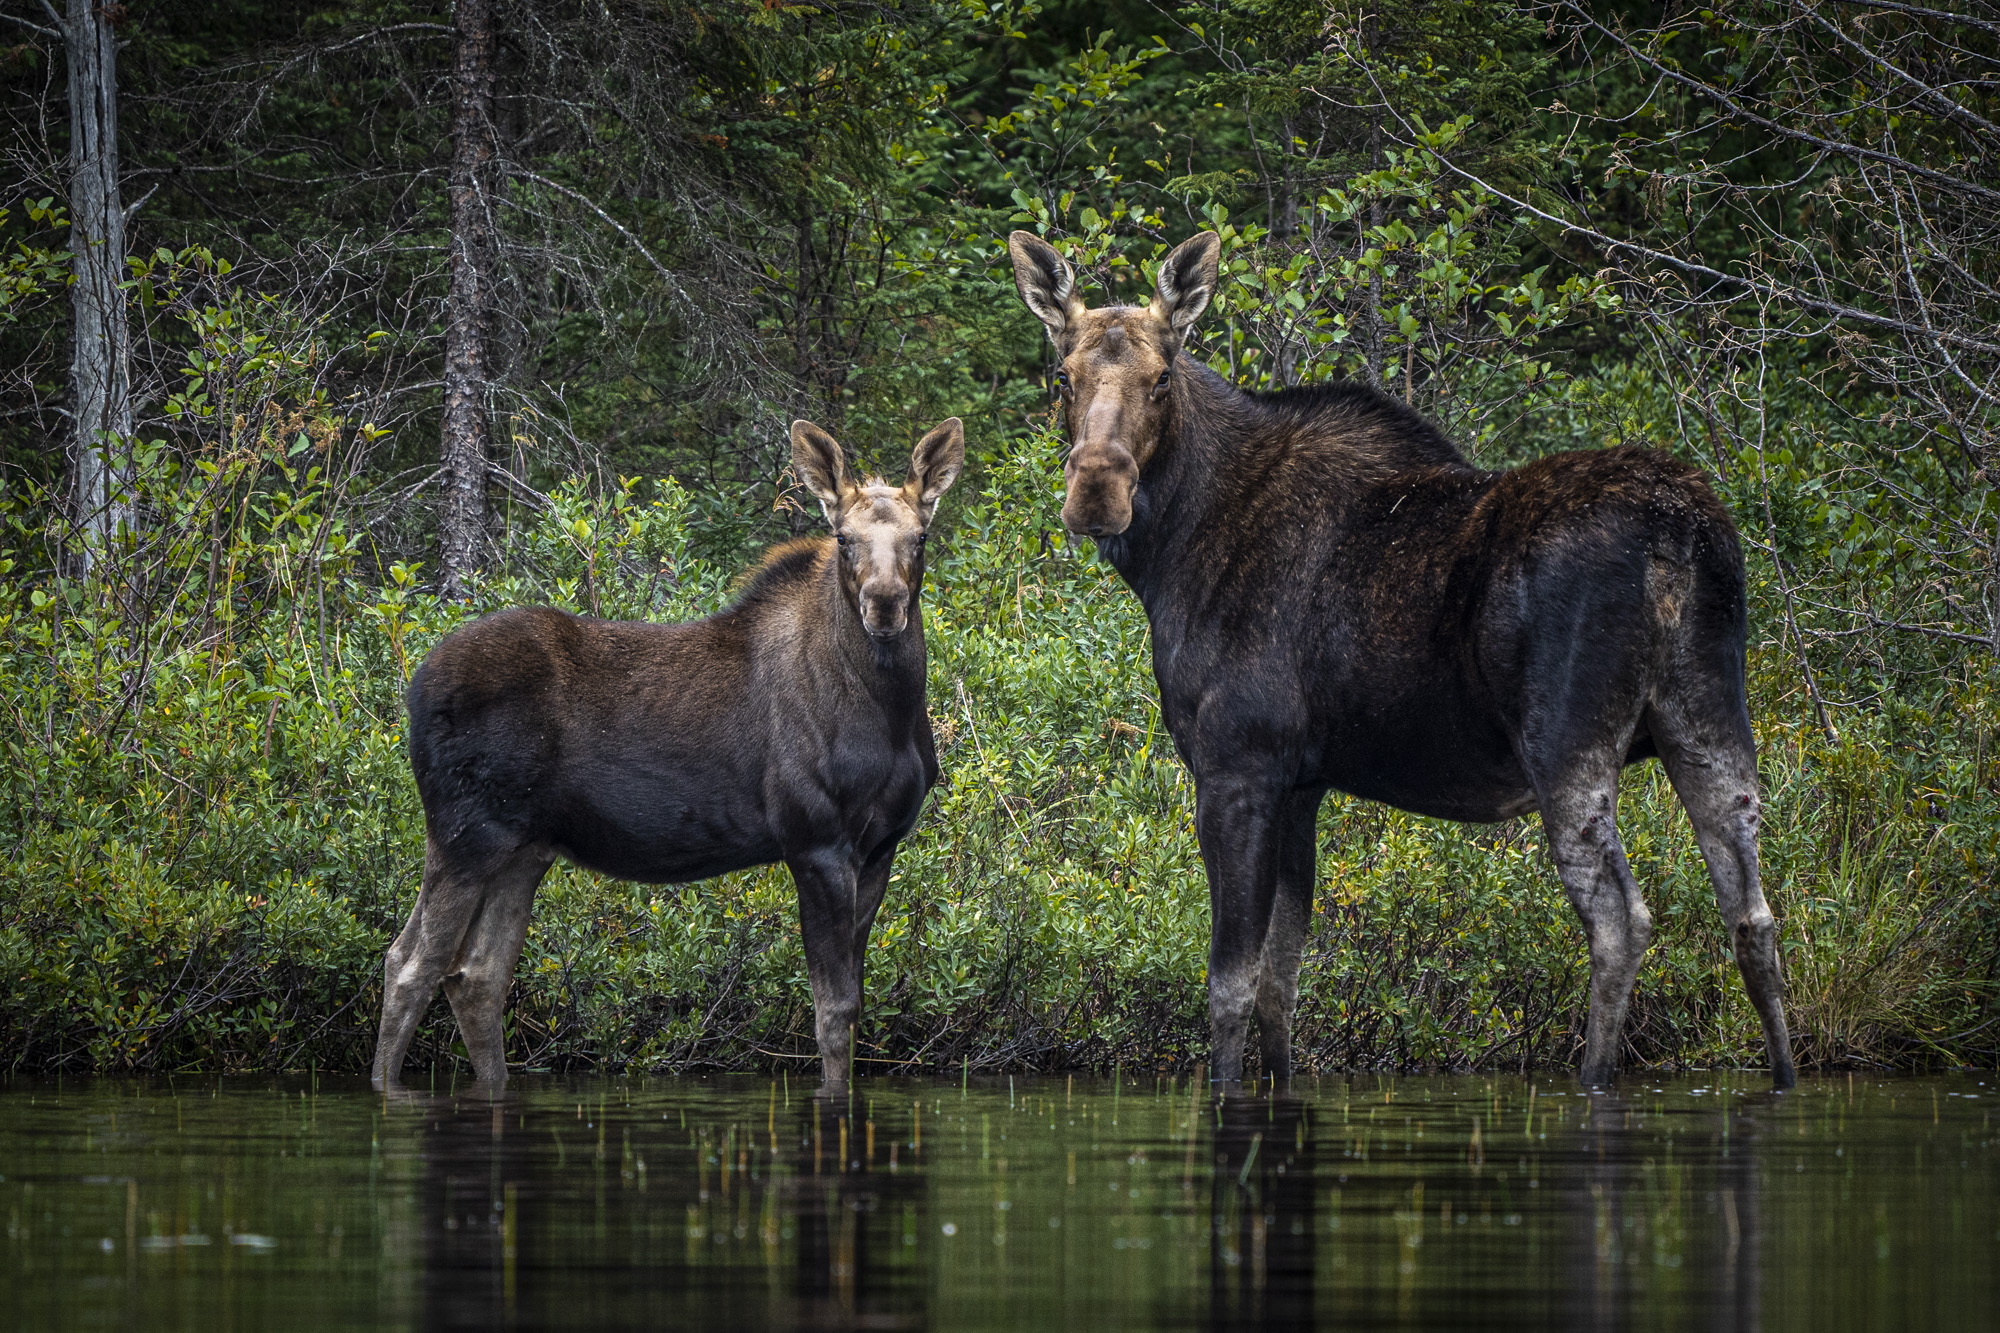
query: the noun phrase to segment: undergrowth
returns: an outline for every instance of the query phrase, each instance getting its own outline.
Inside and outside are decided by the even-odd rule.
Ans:
[[[430,644],[467,617],[526,600],[609,616],[688,617],[723,604],[731,574],[692,555],[688,498],[676,485],[568,486],[510,536],[507,562],[462,606],[422,592],[420,570],[370,568],[310,453],[282,447],[184,467],[165,454],[147,460],[152,512],[182,515],[144,570],[117,584],[57,578],[36,564],[38,496],[0,496],[14,538],[0,592],[0,857],[0,1046],[13,1069],[363,1069],[372,1046],[383,950],[415,899],[423,826],[403,748],[401,687]],[[874,1069],[1189,1067],[1205,1057],[1206,891],[1193,834],[1192,787],[1159,723],[1143,613],[1109,568],[1062,535],[1053,440],[1036,435],[993,450],[954,500],[926,594],[930,703],[945,778],[902,854],[871,948],[860,1059]],[[1992,699],[1969,688],[1923,712],[1854,713],[1835,739],[1802,722],[1788,656],[1772,641],[1752,654],[1766,803],[1763,849],[1801,1064],[1901,1066],[1993,1060],[2000,1028],[1994,985],[2000,914]],[[1320,888],[1301,985],[1296,1048],[1307,1067],[1486,1068],[1572,1063],[1580,1046],[1588,972],[1583,937],[1561,894],[1533,817],[1493,827],[1462,827],[1335,797],[1321,816]],[[788,874],[777,866],[691,886],[635,886],[560,865],[544,881],[510,1009],[509,1054],[527,1067],[764,1068],[812,1059],[810,1000]],[[1629,1057],[1654,1065],[1754,1065],[1763,1052],[1688,825],[1656,763],[1627,770],[1620,827],[1658,928],[1632,1013]],[[440,1000],[418,1038],[417,1059],[455,1059],[450,1012]]]

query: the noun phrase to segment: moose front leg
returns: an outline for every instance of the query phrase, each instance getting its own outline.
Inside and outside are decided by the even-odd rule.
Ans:
[[[1241,1082],[1249,1020],[1258,995],[1262,955],[1271,927],[1278,873],[1280,836],[1285,823],[1282,791],[1273,783],[1223,774],[1203,778],[1197,789],[1197,832],[1210,886],[1212,927],[1208,982],[1212,1077],[1217,1082]]]
[[[896,843],[892,842],[879,850],[858,869],[856,881],[853,938],[854,971],[856,994],[857,1023],[865,988],[865,975],[868,941],[885,895],[895,857]]]
[[[811,852],[788,860],[798,892],[800,920],[814,1002],[817,1038],[825,1085],[838,1086],[848,1082],[852,1035],[860,1013],[860,961],[856,943],[857,876],[852,860],[845,851],[828,849]]]
[[[897,846],[893,842],[880,849],[858,869],[856,876],[853,945],[857,962],[857,979],[861,980],[867,943],[886,892]]]

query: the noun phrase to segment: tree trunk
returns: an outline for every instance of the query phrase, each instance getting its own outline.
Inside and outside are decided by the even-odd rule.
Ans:
[[[1368,302],[1364,343],[1367,359],[1366,376],[1369,384],[1378,389],[1384,386],[1385,362],[1384,321],[1382,312],[1383,287],[1381,270],[1379,266],[1370,271],[1368,282]],[[1368,204],[1366,229],[1361,242],[1362,254],[1366,253],[1370,235],[1378,232],[1385,220],[1382,200],[1373,197]],[[1380,171],[1382,159],[1379,120],[1370,137],[1372,170]]]
[[[1996,657],[2000,657],[2000,528],[1997,528],[1989,550],[1987,580],[1988,633],[1992,651]]]
[[[71,145],[70,216],[74,274],[72,294],[74,332],[71,377],[73,424],[67,463],[73,537],[67,564],[74,573],[86,573],[131,514],[122,485],[132,426],[129,386],[129,331],[123,292],[119,288],[125,260],[124,221],[120,194],[116,125],[116,40],[111,21],[93,0],[68,0],[65,39],[68,66]]]
[[[1280,176],[1275,200],[1271,207],[1271,234],[1278,239],[1288,239],[1298,231],[1298,151],[1296,145],[1297,129],[1289,117],[1280,119],[1282,139],[1280,146]]]
[[[1371,271],[1368,286],[1367,328],[1365,341],[1367,360],[1366,376],[1371,386],[1381,390],[1385,382],[1384,322],[1382,312],[1383,284],[1380,266]],[[1374,63],[1379,45],[1380,7],[1372,4],[1362,20],[1361,35],[1363,49],[1370,64]],[[1383,163],[1382,139],[1384,108],[1374,104],[1368,144],[1372,171],[1380,171]],[[1380,230],[1385,220],[1383,204],[1379,196],[1371,199],[1368,208],[1367,227],[1372,231]],[[1364,236],[1361,248],[1364,254],[1369,244]]]
[[[489,360],[488,329],[495,251],[493,180],[497,148],[493,122],[493,16],[491,0],[456,0],[451,132],[452,154],[449,183],[450,281],[446,316],[441,455],[442,502],[440,515],[441,591],[452,598],[464,595],[469,577],[478,567],[485,539],[490,428],[487,410]]]

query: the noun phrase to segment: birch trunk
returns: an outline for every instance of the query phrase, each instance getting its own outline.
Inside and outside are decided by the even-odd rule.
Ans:
[[[452,155],[449,183],[450,275],[446,322],[441,455],[441,592],[461,597],[480,560],[485,540],[490,429],[487,399],[489,376],[488,318],[495,250],[492,186],[497,147],[493,123],[493,16],[491,0],[457,0],[454,11],[455,38],[451,127]]]
[[[124,219],[120,195],[116,119],[116,37],[110,20],[94,0],[68,0],[66,26],[71,142],[70,220],[74,278],[72,297],[74,331],[71,376],[73,424],[67,459],[73,540],[68,562],[74,573],[87,573],[131,514],[123,486],[132,422],[129,388],[129,333],[124,296],[119,287],[125,260]]]

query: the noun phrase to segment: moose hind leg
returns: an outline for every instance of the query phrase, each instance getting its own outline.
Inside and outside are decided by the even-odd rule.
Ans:
[[[524,849],[500,864],[488,877],[478,912],[463,934],[453,965],[444,975],[444,986],[478,1082],[497,1088],[507,1081],[503,1011],[529,925],[535,889],[552,860],[540,849]]]
[[[480,884],[449,864],[434,841],[427,841],[425,868],[418,898],[406,924],[385,956],[382,1013],[371,1078],[372,1087],[385,1091],[400,1084],[402,1067],[413,1035],[460,944],[461,938],[480,905]]]
[[[1689,818],[1708,870],[1746,991],[1761,1020],[1775,1089],[1788,1089],[1797,1082],[1786,1018],[1775,920],[1760,887],[1758,832],[1761,814],[1753,744],[1746,734],[1719,745],[1663,744],[1660,755]]]
[[[1317,814],[1323,791],[1297,792],[1286,802],[1278,850],[1276,885],[1271,916],[1260,956],[1257,994],[1255,1005],[1263,1076],[1284,1081],[1293,1074],[1292,1031],[1297,1001],[1299,967],[1311,913],[1316,880]]]
[[[1630,870],[1615,827],[1617,783],[1616,768],[1554,784],[1553,789],[1539,793],[1545,832],[1565,891],[1584,928],[1590,946],[1591,987],[1581,1082],[1595,1087],[1612,1083],[1618,1066],[1626,1018],[1637,975],[1651,939],[1652,921]]]

